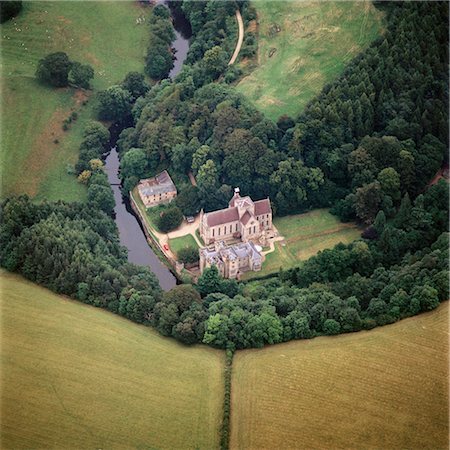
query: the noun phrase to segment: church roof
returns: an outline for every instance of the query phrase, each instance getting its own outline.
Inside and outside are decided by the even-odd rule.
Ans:
[[[271,213],[271,207],[269,198],[253,202],[249,196],[241,197],[237,191],[231,200],[230,200],[228,208],[207,213],[204,216],[206,222],[209,227],[227,224],[233,222],[240,220],[243,225],[246,225],[253,216],[253,206],[255,211],[254,215],[257,216]],[[241,208],[247,209],[240,219],[239,214],[238,207]]]
[[[251,213],[250,215],[248,211],[246,211],[243,215],[240,220],[241,220],[241,223],[245,226],[251,218]]]
[[[267,199],[265,199],[254,202],[255,208],[255,215],[257,216],[265,214],[268,214],[272,212],[271,209],[270,201],[267,197]]]
[[[239,220],[239,215],[237,207],[229,208],[212,212],[205,214],[208,226],[215,226],[237,221]]]

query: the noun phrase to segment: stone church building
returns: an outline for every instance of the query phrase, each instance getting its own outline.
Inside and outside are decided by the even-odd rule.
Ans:
[[[202,238],[206,245],[212,244],[216,241],[225,241],[228,239],[239,239],[244,242],[251,240],[258,240],[265,231],[272,229],[272,212],[269,198],[254,202],[249,196],[241,197],[239,191],[236,187],[234,195],[229,203],[228,208],[207,213],[201,213],[199,231]]]
[[[269,198],[254,202],[249,196],[241,197],[237,187],[234,194],[229,203],[228,208],[208,213],[201,213],[199,229],[201,236],[207,247],[199,249],[201,274],[205,268],[215,265],[218,269],[221,276],[225,278],[239,278],[240,274],[246,271],[260,271],[264,257],[261,253],[261,247],[254,242],[264,242],[268,232],[272,232],[272,212]]]

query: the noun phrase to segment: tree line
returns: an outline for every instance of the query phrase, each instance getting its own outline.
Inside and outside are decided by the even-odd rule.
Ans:
[[[88,304],[105,308],[141,324],[147,321],[150,308],[161,298],[161,290],[154,274],[147,268],[134,265],[127,262],[126,251],[119,243],[118,232],[114,221],[102,211],[88,204],[59,202],[34,204],[26,195],[5,200],[1,206],[0,244],[1,246],[0,261],[1,266],[11,271],[20,273],[28,279],[46,287],[60,294],[64,294]]]
[[[84,204],[48,203],[35,205],[26,197],[8,199],[3,203],[0,231],[1,265],[55,291],[124,316],[136,322],[153,326],[164,335],[173,337],[187,344],[201,342],[221,348],[234,349],[254,347],[297,339],[356,331],[386,324],[436,307],[440,302],[448,299],[448,186],[442,181],[411,202],[405,200],[391,224],[381,220],[376,221],[377,238],[359,240],[348,245],[341,244],[310,259],[301,267],[284,272],[272,279],[244,284],[222,279],[215,266],[206,269],[195,286],[184,284],[162,293],[155,276],[146,268],[127,263],[125,249],[120,247],[115,223],[103,212]]]

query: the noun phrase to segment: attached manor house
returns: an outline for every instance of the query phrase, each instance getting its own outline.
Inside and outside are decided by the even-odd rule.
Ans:
[[[225,278],[239,278],[240,274],[248,270],[257,271],[261,269],[263,258],[260,247],[257,243],[264,243],[269,235],[273,235],[272,220],[272,212],[269,198],[254,202],[249,196],[244,197],[240,196],[239,188],[236,187],[234,196],[229,203],[228,208],[208,213],[201,213],[199,229],[201,237],[208,247],[200,249],[200,272],[214,264],[218,269],[220,274]]]

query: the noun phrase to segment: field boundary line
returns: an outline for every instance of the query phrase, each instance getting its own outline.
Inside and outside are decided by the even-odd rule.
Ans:
[[[310,234],[312,235],[294,237],[286,240],[286,243],[290,244],[296,242],[304,240],[307,240],[319,237],[321,237],[337,233],[344,230],[349,229],[356,229],[357,227],[353,224],[342,224],[339,226],[322,232],[316,233]]]
[[[231,393],[232,371],[232,367],[234,354],[233,350],[228,349],[226,352],[226,356],[224,372],[224,391],[223,414],[222,423],[220,431],[220,450],[228,450],[230,441],[230,429],[231,421],[230,423],[231,411]]]

